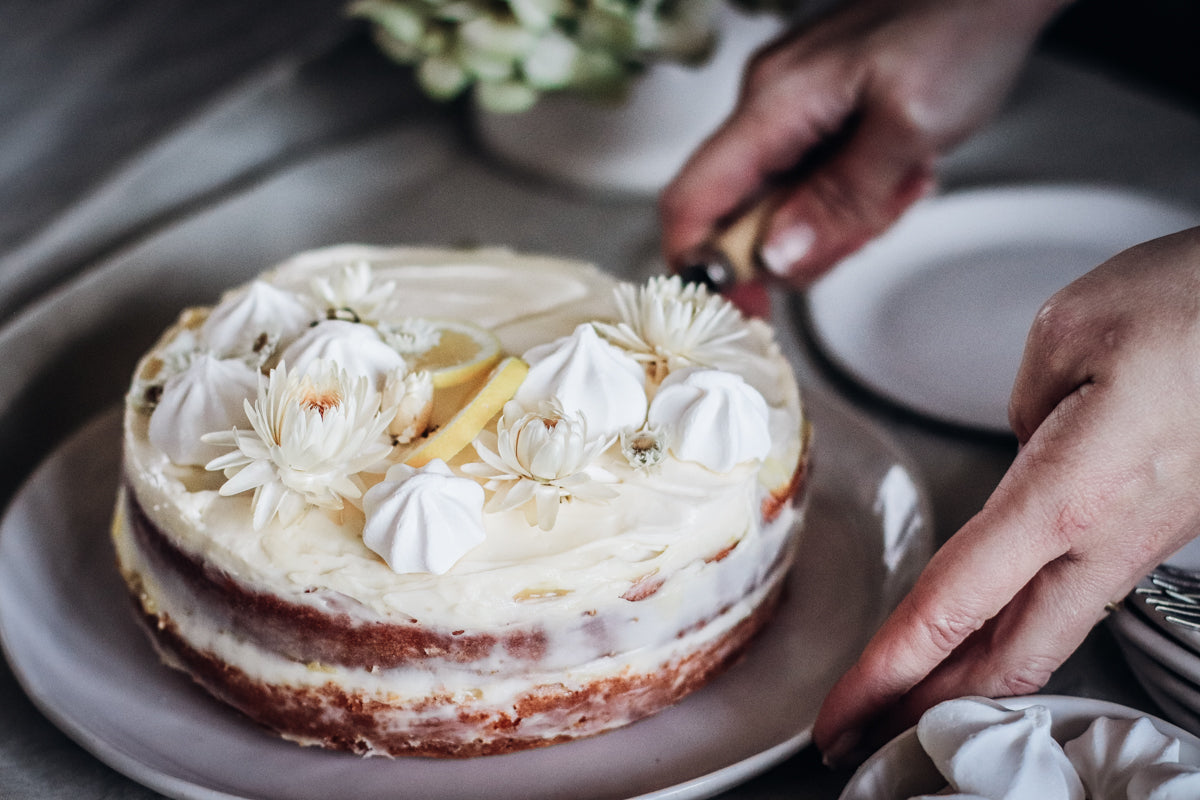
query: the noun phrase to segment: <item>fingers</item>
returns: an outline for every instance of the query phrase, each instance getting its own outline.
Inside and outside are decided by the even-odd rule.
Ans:
[[[1095,359],[1088,356],[1091,347],[1095,344],[1092,321],[1095,315],[1089,311],[1087,304],[1076,302],[1080,287],[1079,281],[1056,294],[1040,309],[1030,330],[1009,401],[1009,422],[1020,444],[1028,442],[1039,426],[1064,398],[1097,378]]]
[[[868,730],[882,711],[898,704],[906,694],[1012,600],[1046,562],[1063,555],[1064,546],[1032,531],[1029,525],[999,524],[998,512],[985,510],[954,536],[934,556],[911,591],[875,635],[855,665],[836,684],[825,699],[814,728],[814,741],[828,759],[835,762],[861,747]]]
[[[827,163],[817,165],[777,208],[768,227],[760,254],[763,266],[775,276],[795,286],[805,286],[892,224],[911,204],[934,189],[933,150],[900,114],[878,110],[862,119],[843,146],[835,152]]]
[[[1048,564],[998,615],[990,620],[911,691],[876,724],[878,734],[887,738],[914,724],[925,710],[947,699],[975,695],[998,698],[1036,693],[1079,645],[1105,613],[1105,605],[1129,591],[1124,579],[1096,580],[1082,561],[1067,555]]]
[[[853,106],[839,96],[833,100],[823,99],[823,87],[815,79],[805,83],[806,90],[790,94],[791,83],[785,84],[790,96],[784,96],[785,87],[776,84],[757,87],[749,80],[742,100],[729,119],[699,147],[660,197],[659,207],[664,249],[669,264],[679,264],[705,242],[733,213],[747,205],[764,190],[771,176],[796,164],[808,150],[822,140],[825,130],[836,129]]]
[[[797,286],[807,285],[831,266],[888,227],[910,205],[933,189],[933,148],[899,112],[881,109],[862,117],[824,160],[806,166],[793,190],[782,194],[764,234],[759,256],[763,264],[774,276]],[[757,97],[746,101],[724,127],[699,149],[660,200],[665,251],[675,264],[710,238],[719,226],[786,170],[794,171],[847,122],[857,100],[839,98],[810,111],[799,123],[780,113],[767,113],[771,100]]]
[[[829,760],[845,757],[890,708],[905,722],[932,700],[972,693],[1011,693],[1014,688],[1032,688],[1077,645],[1090,617],[1119,595],[1127,574],[1141,574],[1144,558],[1125,552],[1123,543],[1109,548],[1110,566],[1100,569],[1094,561],[1069,572],[1072,581],[1060,587],[1044,586],[1059,577],[1053,564],[1069,565],[1086,554],[1084,531],[1103,544],[1113,531],[1121,543],[1137,521],[1109,509],[1136,508],[1143,485],[1127,473],[1120,454],[1111,453],[1104,433],[1112,425],[1113,413],[1080,406],[1103,404],[1078,393],[1066,399],[1025,447],[986,506],[937,552],[912,590],[871,641],[859,660],[826,697],[814,730],[814,738]],[[1054,603],[1068,602],[1063,593],[1074,593],[1057,626],[1042,619]]]

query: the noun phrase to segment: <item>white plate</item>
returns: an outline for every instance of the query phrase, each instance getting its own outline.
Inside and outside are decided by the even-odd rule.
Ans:
[[[1129,192],[1086,186],[1025,186],[964,191],[930,199],[913,207],[892,229],[841,264],[812,288],[807,301],[813,335],[831,361],[868,388],[896,403],[941,421],[993,431],[1008,431],[1007,404],[1030,325],[1043,302],[1068,283],[1129,246],[1200,223],[1200,213]]]
[[[1200,718],[1198,714],[1200,695],[1196,687],[1153,658],[1149,654],[1126,641],[1117,642],[1129,667],[1148,694],[1172,722],[1194,733],[1200,733]]]
[[[870,757],[851,778],[838,800],[900,800],[918,795],[938,793],[947,784],[920,745],[914,726],[898,736]],[[1081,735],[1096,717],[1106,717],[1124,719],[1145,717],[1162,733],[1180,740],[1180,763],[1200,766],[1200,739],[1174,724],[1132,708],[1107,701],[1058,695],[1036,695],[999,700],[1004,705],[1015,710],[1038,704],[1050,710],[1052,736],[1061,744]]]
[[[1191,681],[1200,689],[1200,656],[1182,645],[1159,629],[1140,614],[1128,608],[1122,608],[1109,615],[1107,621],[1118,641],[1129,644],[1165,666],[1181,677]]]
[[[52,454],[20,491],[0,527],[0,641],[23,688],[50,719],[103,761],[154,789],[176,798],[258,798],[284,800],[345,796],[348,786],[357,800],[395,797],[397,790],[426,800],[470,796],[502,800],[532,796],[605,799],[630,797],[689,798],[710,796],[765,769],[805,746],[821,699],[927,560],[931,544],[927,502],[891,443],[858,416],[812,397],[808,405],[816,427],[813,480],[801,560],[791,575],[782,610],[742,661],[714,683],[669,710],[627,728],[587,740],[512,755],[460,761],[371,759],[298,747],[267,734],[204,694],[183,676],[160,665],[135,621],[124,588],[115,570],[107,530],[118,470],[119,420],[115,412],[100,417]]]

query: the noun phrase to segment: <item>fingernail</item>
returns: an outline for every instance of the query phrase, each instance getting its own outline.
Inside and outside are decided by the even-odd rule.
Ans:
[[[791,268],[811,251],[816,239],[815,231],[806,224],[798,224],[790,227],[773,237],[762,246],[759,255],[764,267],[776,276],[785,277],[791,272]]]
[[[862,739],[862,731],[855,729],[851,729],[841,734],[831,745],[822,752],[822,761],[826,767],[834,769],[844,766],[849,762],[852,755],[858,748]]]

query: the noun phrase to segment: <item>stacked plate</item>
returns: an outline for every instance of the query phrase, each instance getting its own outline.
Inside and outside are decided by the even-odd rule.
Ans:
[[[1141,581],[1122,606],[1109,617],[1109,623],[1129,666],[1150,696],[1174,723],[1194,733],[1200,734],[1200,568],[1196,553],[1200,548],[1200,539]]]

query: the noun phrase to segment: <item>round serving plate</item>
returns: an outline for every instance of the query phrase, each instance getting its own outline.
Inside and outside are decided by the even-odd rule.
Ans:
[[[931,536],[927,501],[895,445],[861,417],[826,399],[811,397],[807,406],[816,430],[813,471],[799,562],[790,575],[782,608],[742,661],[708,686],[654,717],[595,738],[510,755],[463,760],[375,759],[299,747],[268,734],[199,690],[187,677],[160,664],[135,617],[115,565],[108,530],[120,462],[120,416],[115,410],[100,416],[53,452],[19,491],[0,527],[0,639],[12,668],[29,696],[54,723],[111,767],[168,796],[190,800],[311,800],[343,795],[349,785],[359,800],[393,798],[398,785],[410,796],[432,799],[485,795],[495,800],[533,796],[590,799],[707,797],[759,773],[805,746],[823,696],[912,582],[930,554]]]

